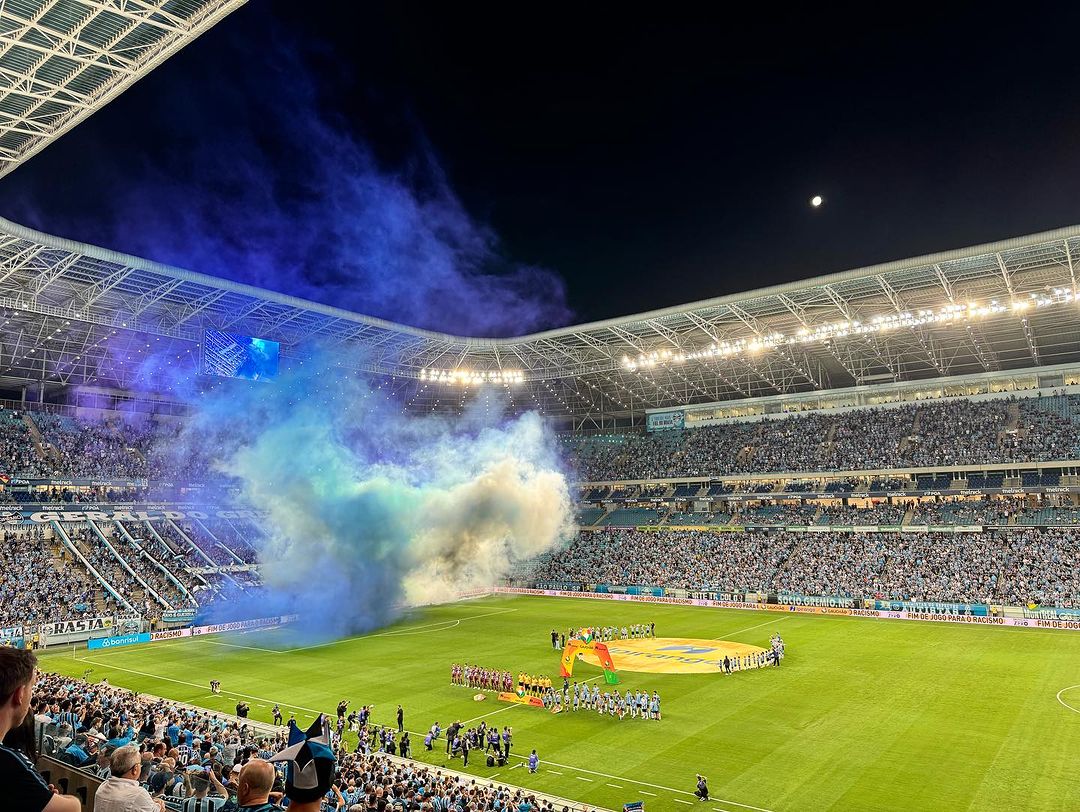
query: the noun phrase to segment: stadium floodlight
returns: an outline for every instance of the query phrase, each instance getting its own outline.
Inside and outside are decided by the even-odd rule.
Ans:
[[[994,299],[985,305],[975,301],[949,303],[936,309],[924,309],[877,315],[867,321],[847,320],[802,327],[793,336],[777,332],[747,339],[741,338],[711,344],[707,347],[689,352],[680,352],[669,349],[641,353],[633,358],[623,355],[622,366],[631,372],[664,364],[738,355],[755,355],[779,346],[822,343],[835,339],[910,329],[925,325],[946,325],[962,323],[1007,313],[1011,310],[1017,312],[1080,301],[1080,296],[1071,288],[1047,288],[1045,293],[1030,292],[1027,298],[1014,298],[1008,306]]]

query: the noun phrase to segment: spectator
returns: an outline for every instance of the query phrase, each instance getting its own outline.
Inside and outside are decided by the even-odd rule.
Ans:
[[[238,812],[271,812],[280,808],[276,805],[270,802],[269,798],[276,776],[273,766],[264,760],[253,758],[244,765],[239,774],[237,794],[237,801]]]
[[[55,788],[47,784],[24,753],[0,743],[0,789],[5,807],[27,812],[81,812],[81,803],[77,797],[58,794]],[[0,647],[0,740],[5,740],[11,730],[22,725],[30,709],[37,658],[31,651]]]
[[[137,745],[127,744],[115,750],[110,757],[110,777],[98,788],[95,798],[95,812],[165,812],[166,808],[163,799],[153,799],[145,788],[139,783],[142,766],[141,754]]]

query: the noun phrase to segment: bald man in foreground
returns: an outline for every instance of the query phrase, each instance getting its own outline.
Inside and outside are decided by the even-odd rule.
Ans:
[[[269,796],[275,780],[275,771],[273,765],[261,759],[253,758],[244,765],[239,775],[237,796],[238,812],[279,812],[281,808],[278,804],[269,802]]]

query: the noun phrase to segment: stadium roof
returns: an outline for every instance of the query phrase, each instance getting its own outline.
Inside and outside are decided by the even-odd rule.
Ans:
[[[0,177],[9,172],[105,104],[247,0],[0,0]]]
[[[10,386],[45,380],[48,386],[97,385],[128,387],[151,358],[195,371],[204,327],[280,340],[286,359],[301,357],[318,343],[330,345],[364,371],[381,375],[413,411],[461,411],[479,399],[498,408],[542,410],[545,414],[597,421],[639,414],[651,408],[1061,364],[1080,361],[1080,304],[1075,295],[1080,226],[855,270],[643,314],[508,339],[477,339],[424,331],[46,235],[0,219],[0,384]]]

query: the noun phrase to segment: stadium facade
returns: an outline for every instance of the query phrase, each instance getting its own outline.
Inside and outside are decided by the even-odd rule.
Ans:
[[[1080,361],[1080,306],[1076,294],[1076,258],[1080,250],[1080,226],[884,264],[626,317],[507,339],[479,339],[423,330],[63,239],[0,219],[0,390],[17,401],[70,402],[93,391],[96,403],[130,399],[134,387],[145,409],[168,409],[172,396],[168,385],[149,395],[136,379],[150,358],[197,377],[207,329],[279,341],[284,368],[323,347],[339,353],[360,372],[374,376],[411,412],[461,414],[479,400],[509,413],[535,409],[564,428],[593,432],[644,424],[647,413],[691,405],[693,416],[709,410],[717,417],[872,404],[886,397],[919,398],[1071,385]]]

